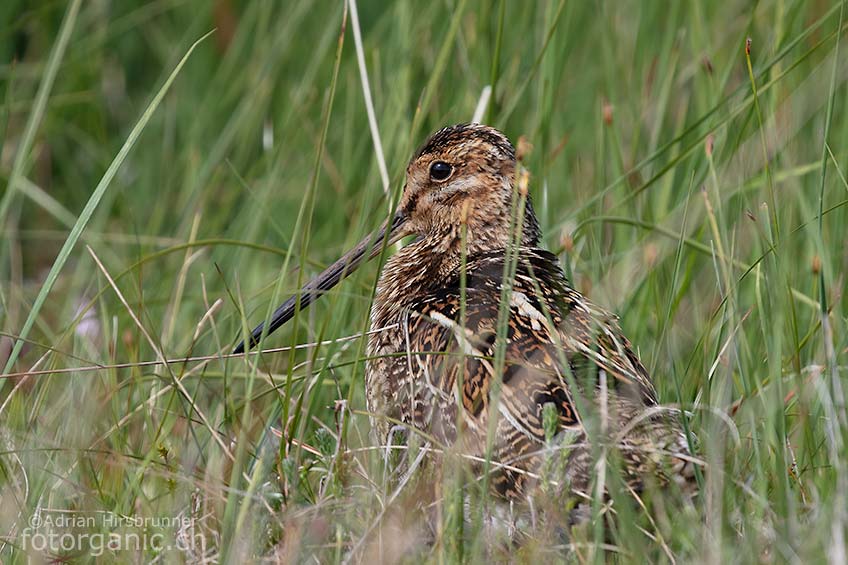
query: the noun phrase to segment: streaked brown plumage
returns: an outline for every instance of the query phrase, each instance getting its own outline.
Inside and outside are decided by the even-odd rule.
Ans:
[[[546,403],[555,407],[557,436],[571,443],[560,481],[574,491],[588,492],[593,474],[592,441],[616,445],[626,482],[638,491],[646,480],[662,485],[672,481],[693,491],[693,471],[686,440],[676,416],[659,409],[652,381],[613,318],[570,287],[554,255],[539,248],[540,229],[528,197],[525,203],[520,237],[514,238],[513,218],[517,191],[515,150],[505,136],[491,127],[464,123],[437,131],[410,160],[404,193],[394,218],[308,285],[275,312],[269,332],[289,319],[297,306],[304,307],[387,244],[412,234],[418,237],[389,258],[381,273],[370,319],[373,333],[369,336],[365,391],[377,440],[386,442],[396,421],[424,432],[426,436],[470,456],[486,457],[488,426],[497,418],[490,458],[500,465],[490,482],[499,495],[519,500],[531,492],[548,447],[543,415]],[[506,330],[498,341],[499,310],[505,298]],[[257,343],[265,328],[261,324],[253,333],[251,345]]]

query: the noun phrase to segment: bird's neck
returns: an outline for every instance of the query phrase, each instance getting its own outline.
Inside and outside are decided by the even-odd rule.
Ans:
[[[388,259],[380,274],[374,304],[372,308],[372,326],[379,327],[387,325],[396,317],[432,289],[444,285],[458,274],[461,267],[462,255],[460,249],[452,240],[423,237],[405,246]]]
[[[509,237],[509,229],[503,233],[481,226],[480,229],[449,229],[442,233],[430,233],[405,246],[388,259],[381,272],[374,304],[372,308],[372,327],[383,327],[395,321],[399,315],[432,290],[450,285],[459,277],[463,262],[481,254],[504,252],[513,239]],[[531,217],[525,224],[519,245],[523,247],[537,247],[539,240],[539,230],[535,217]]]

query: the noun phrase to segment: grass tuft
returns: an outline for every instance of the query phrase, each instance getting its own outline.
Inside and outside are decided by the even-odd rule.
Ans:
[[[267,561],[372,562],[586,561],[843,562],[848,554],[848,309],[845,305],[848,129],[845,1],[590,2],[251,2],[184,0],[31,3],[0,2],[0,230],[0,561]],[[595,485],[607,484],[615,505],[589,492],[590,523],[566,530],[545,510],[570,511],[546,491],[525,516],[490,498],[484,477],[469,476],[466,458],[421,433],[391,451],[372,439],[363,386],[364,342],[378,265],[367,266],[263,343],[264,353],[229,356],[234,341],[302,283],[379,225],[397,201],[408,157],[429,132],[476,115],[533,149],[522,162],[549,250],[559,253],[576,289],[615,314],[652,374],[663,405],[678,408],[698,463],[702,493],[692,508],[677,508],[661,497],[632,498],[616,484],[617,460],[601,456]],[[540,480],[553,485],[564,456],[553,448]],[[50,533],[72,534],[70,545],[40,545]],[[441,471],[420,463],[433,451],[445,460]]]

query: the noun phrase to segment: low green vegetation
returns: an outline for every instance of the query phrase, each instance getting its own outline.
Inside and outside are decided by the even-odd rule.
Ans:
[[[0,5],[0,326],[0,560],[141,561],[466,562],[524,560],[655,562],[845,562],[848,556],[848,310],[844,294],[848,260],[848,51],[844,2],[795,0],[658,2],[358,1],[356,19],[346,3],[310,0],[97,2],[5,0]],[[236,340],[304,282],[382,222],[402,187],[407,161],[418,143],[443,125],[470,120],[478,107],[483,120],[522,144],[535,210],[574,287],[615,314],[653,376],[663,405],[683,408],[703,470],[703,492],[692,507],[671,506],[660,497],[594,510],[594,519],[573,529],[520,522],[516,542],[496,523],[505,506],[478,489],[465,490],[451,468],[405,483],[391,473],[396,458],[370,438],[363,383],[364,339],[377,264],[367,266],[266,341],[262,356],[227,357]],[[364,63],[377,131],[370,129],[360,64]],[[425,482],[433,481],[436,501],[421,509]]]

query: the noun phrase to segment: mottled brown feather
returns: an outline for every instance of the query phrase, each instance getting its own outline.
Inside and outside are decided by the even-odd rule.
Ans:
[[[518,500],[530,493],[554,448],[564,453],[554,478],[564,492],[587,492],[592,482],[595,446],[617,452],[626,484],[639,491],[647,483],[663,485],[673,481],[694,493],[693,467],[678,415],[660,409],[652,380],[612,315],[595,306],[570,286],[554,255],[540,248],[540,228],[527,192],[526,174],[518,170],[513,146],[499,130],[477,124],[462,124],[437,131],[421,146],[408,165],[403,195],[395,216],[276,310],[268,328],[273,331],[375,253],[375,245],[413,235],[417,238],[389,258],[380,275],[372,308],[366,374],[366,395],[376,437],[381,443],[390,441],[395,422],[441,445],[477,459],[490,455],[496,469],[490,484],[503,496]],[[236,352],[256,344],[265,329],[260,324]],[[545,406],[554,406],[553,430],[545,422]],[[500,310],[508,314],[499,334]],[[519,224],[514,221],[515,209],[524,211]]]
[[[393,421],[399,421],[471,456],[485,457],[490,417],[498,419],[491,459],[518,470],[496,472],[491,482],[496,491],[511,499],[526,496],[539,470],[546,446],[543,412],[545,404],[552,403],[558,414],[558,431],[571,430],[570,440],[581,446],[571,451],[562,480],[575,490],[587,490],[591,480],[590,442],[573,395],[580,394],[589,410],[597,412],[603,403],[610,430],[631,428],[626,436],[618,438],[626,481],[640,489],[645,475],[662,484],[667,482],[664,467],[677,468],[691,485],[692,466],[670,454],[688,454],[688,447],[677,418],[661,412],[645,416],[658,403],[653,383],[613,316],[598,308],[570,287],[554,255],[538,247],[539,226],[528,200],[511,292],[502,368],[496,367],[497,324],[509,237],[508,205],[513,199],[515,165],[513,147],[499,131],[479,125],[460,125],[435,133],[410,162],[407,187],[401,204],[421,237],[391,257],[382,272],[372,313],[372,328],[396,327],[370,336],[365,388],[377,438],[385,442]],[[468,205],[466,248],[466,289],[461,288],[461,222],[451,215],[459,204],[439,197],[439,188],[422,182],[422,171],[439,158],[465,168],[476,182],[465,182]],[[499,410],[493,411],[493,391],[500,384]],[[606,398],[600,398],[601,374],[606,378]]]

